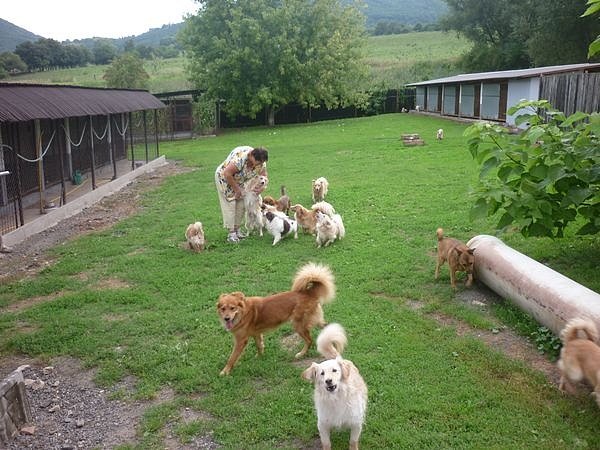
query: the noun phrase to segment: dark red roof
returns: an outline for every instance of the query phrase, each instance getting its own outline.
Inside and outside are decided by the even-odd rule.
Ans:
[[[104,115],[163,108],[165,104],[145,90],[92,88],[74,86],[0,83],[0,122],[10,122],[27,121],[35,119],[57,119],[71,117]]]

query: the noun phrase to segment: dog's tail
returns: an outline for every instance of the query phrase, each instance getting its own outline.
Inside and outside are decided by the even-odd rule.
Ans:
[[[331,302],[334,298],[336,289],[335,284],[334,277],[331,271],[327,266],[314,263],[307,263],[297,272],[293,281],[291,290],[297,292],[304,292],[316,299],[322,304]]]
[[[323,328],[317,339],[317,351],[323,356],[328,359],[334,359],[341,356],[347,343],[347,337],[344,329],[340,324],[332,323]]]
[[[599,337],[598,330],[595,324],[592,320],[585,318],[574,318],[569,321],[561,332],[560,335],[563,344],[575,339],[582,338],[587,339],[593,342],[598,342]]]
[[[438,241],[441,241],[444,237],[444,232],[442,228],[438,228],[436,231],[436,233]]]

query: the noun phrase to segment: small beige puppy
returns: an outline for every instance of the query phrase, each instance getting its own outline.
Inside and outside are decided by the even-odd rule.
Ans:
[[[185,235],[187,241],[190,249],[194,250],[196,252],[200,252],[204,250],[205,246],[205,237],[202,223],[198,221],[189,225],[186,230]]]
[[[444,130],[440,128],[440,129],[437,130],[437,139],[439,140],[443,140],[444,136]]]
[[[559,389],[563,391],[567,390],[573,390],[573,386],[569,383],[576,383],[585,380],[590,383],[594,390],[592,394],[600,408],[600,347],[598,343],[599,336],[597,328],[594,322],[589,319],[579,318],[575,318],[568,321],[561,333],[561,339],[563,343],[559,360],[557,364],[561,374]]]
[[[329,186],[328,180],[324,177],[319,177],[319,178],[312,180],[312,198],[313,202],[319,202],[324,200],[328,193],[328,184]]]
[[[347,343],[346,334],[342,326],[336,323],[328,324],[317,337],[317,349],[320,354],[329,359],[319,364],[313,362],[302,374],[303,378],[314,383],[314,402],[318,419],[317,423],[323,450],[331,450],[330,433],[332,429],[341,428],[350,428],[350,439],[349,446],[350,450],[358,450],[360,437],[366,414],[368,397],[367,387],[356,366],[349,360],[343,359],[341,355]]]

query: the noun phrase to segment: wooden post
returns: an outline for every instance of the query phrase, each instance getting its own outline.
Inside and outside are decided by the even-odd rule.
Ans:
[[[135,166],[134,142],[133,139],[133,121],[132,112],[128,112],[129,124],[129,136],[131,151],[131,169],[134,170]]]
[[[143,125],[144,133],[145,153],[145,160],[147,164],[149,161],[148,147],[147,126],[147,111],[143,109]]]
[[[110,154],[110,158],[113,166],[113,175],[112,180],[115,180],[117,177],[117,170],[115,153],[114,144],[112,137],[111,115],[109,114],[108,113],[107,118],[108,124],[107,122],[108,130],[107,129],[108,137],[108,141]]]
[[[71,146],[70,123],[70,119],[65,117],[64,122],[65,131],[67,138],[65,139],[66,143],[66,147],[65,145],[66,150],[69,176],[72,180],[73,175],[73,171],[72,152]]]
[[[46,214],[45,207],[46,200],[45,191],[44,168],[42,156],[41,128],[39,119],[34,119],[34,130],[35,148],[37,163],[37,169],[39,197],[39,204],[40,214]]]
[[[91,156],[91,169],[92,185],[92,189],[95,190],[96,189],[95,168],[95,161],[94,140],[93,117],[89,115],[90,131]]]

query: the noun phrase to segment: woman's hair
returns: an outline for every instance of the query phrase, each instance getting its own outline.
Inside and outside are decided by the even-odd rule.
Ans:
[[[250,152],[256,161],[262,163],[268,161],[268,150],[263,147],[256,147]]]

